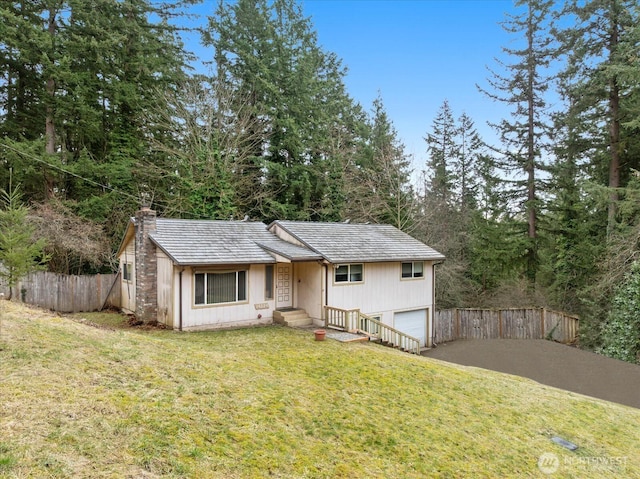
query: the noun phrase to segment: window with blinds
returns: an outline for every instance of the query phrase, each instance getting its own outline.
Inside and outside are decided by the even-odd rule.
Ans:
[[[194,303],[197,305],[203,305],[239,302],[247,300],[247,272],[243,270],[241,271],[220,272],[198,273],[195,274],[195,298]]]

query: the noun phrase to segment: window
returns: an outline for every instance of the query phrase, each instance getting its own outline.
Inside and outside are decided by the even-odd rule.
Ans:
[[[132,271],[133,273],[132,263],[123,263],[123,273],[122,271],[123,280],[127,281],[131,281],[132,279]]]
[[[274,282],[274,265],[265,265],[265,299],[270,300],[274,298],[273,286]]]
[[[246,271],[233,271],[229,272],[201,273],[195,273],[195,305],[215,304],[246,301],[247,297],[247,275]]]
[[[338,265],[335,270],[335,274],[334,278],[336,283],[345,282],[363,282],[363,264],[348,264],[346,265]]]
[[[366,320],[365,318],[365,330],[371,334],[378,335],[379,333],[379,326],[373,322],[369,321],[369,318],[379,322],[382,322],[382,315],[380,314],[370,314]]]
[[[424,266],[423,262],[408,262],[406,263],[402,263],[402,278],[422,278],[424,275]]]

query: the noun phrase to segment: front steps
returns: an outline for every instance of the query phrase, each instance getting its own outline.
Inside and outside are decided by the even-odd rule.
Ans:
[[[313,325],[313,321],[304,309],[286,308],[288,309],[278,310],[274,311],[273,318],[274,322],[280,324],[290,327],[308,327]]]

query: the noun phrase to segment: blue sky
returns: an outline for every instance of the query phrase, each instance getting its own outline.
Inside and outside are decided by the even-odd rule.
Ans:
[[[302,4],[305,14],[311,17],[321,45],[327,50],[335,52],[349,69],[346,82],[349,92],[368,110],[379,91],[388,112],[408,153],[414,155],[414,169],[423,170],[426,159],[426,144],[423,139],[443,101],[447,99],[457,117],[464,111],[473,118],[479,131],[489,141],[494,134],[486,125],[486,120],[497,121],[505,114],[504,107],[491,101],[477,90],[476,83],[486,86],[487,66],[495,66],[494,57],[501,57],[501,47],[508,45],[511,40],[498,23],[504,20],[504,11],[513,11],[513,2],[506,0],[303,0]]]
[[[476,88],[476,83],[486,86],[487,66],[495,66],[494,57],[501,57],[501,47],[512,41],[498,23],[504,20],[506,11],[514,12],[513,1],[506,0],[299,0],[305,15],[311,18],[320,43],[325,50],[335,52],[349,70],[345,81],[348,91],[368,112],[379,92],[387,111],[408,154],[413,156],[415,173],[423,169],[427,158],[426,145],[423,139],[443,101],[447,99],[457,117],[464,111],[473,118],[480,133],[488,141],[495,139],[486,121],[497,121],[507,113],[504,107],[483,96]],[[217,2],[206,0],[197,10],[206,16],[214,9]],[[197,45],[187,45],[188,49],[197,50]]]

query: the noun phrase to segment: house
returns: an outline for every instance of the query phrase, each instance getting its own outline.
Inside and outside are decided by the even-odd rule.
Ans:
[[[122,309],[146,321],[157,321],[170,328],[182,330],[199,330],[268,324],[281,320],[287,312],[302,313],[309,324],[324,325],[330,311],[358,310],[369,318],[418,339],[422,347],[431,345],[433,327],[435,264],[445,259],[443,255],[392,226],[375,224],[323,223],[291,221],[275,221],[268,226],[260,222],[195,220],[157,218],[156,213],[144,206],[129,223],[118,254],[121,274]]]

